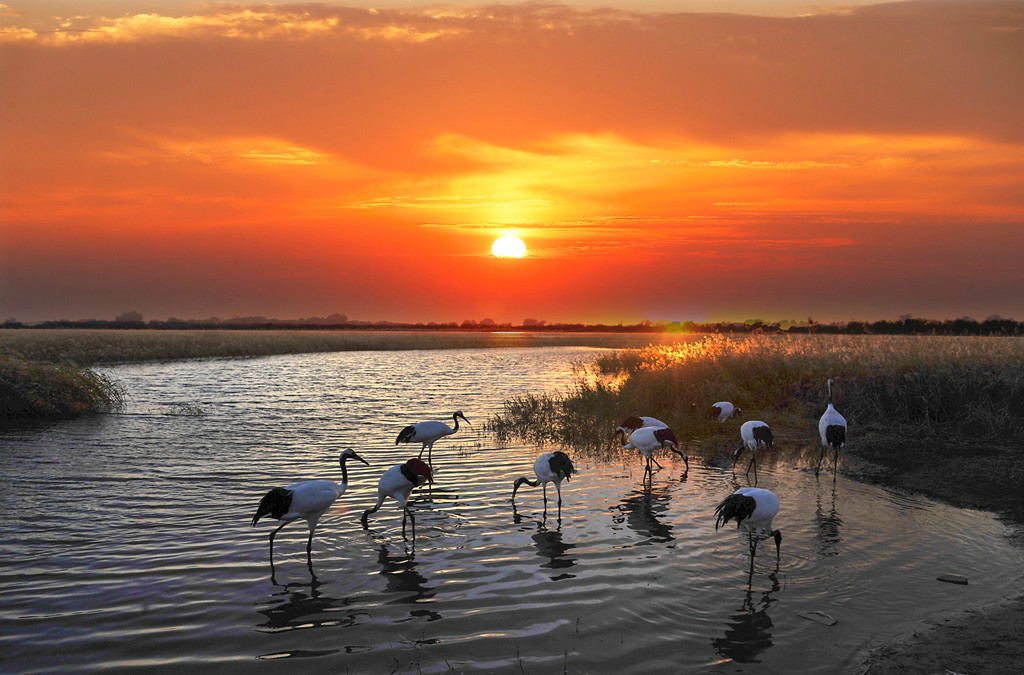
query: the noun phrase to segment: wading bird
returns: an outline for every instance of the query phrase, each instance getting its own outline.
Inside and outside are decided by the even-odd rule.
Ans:
[[[412,521],[413,539],[415,541],[415,519],[408,507],[408,500],[413,489],[428,483],[433,483],[431,467],[418,458],[413,458],[404,463],[395,465],[384,472],[379,481],[377,501],[374,507],[365,511],[361,517],[361,521],[364,529],[368,528],[368,516],[378,511],[386,498],[390,497],[396,500],[403,509],[403,538],[406,531],[406,517]]]
[[[718,418],[721,424],[731,417],[737,417],[741,414],[742,410],[738,407],[727,401],[722,401],[714,404],[707,412],[705,416],[708,418]]]
[[[659,468],[663,468],[652,455],[657,450],[666,448],[682,457],[688,471],[688,457],[679,447],[678,441],[670,428],[661,428],[641,427],[628,434],[622,426],[615,430],[620,438],[620,443],[623,448],[639,450],[646,460],[644,478],[653,473],[651,462],[653,461]]]
[[[742,443],[735,452],[733,458],[733,467],[741,455],[744,449],[748,449],[752,455],[751,461],[748,465],[745,475],[749,475],[750,470],[753,465],[755,476],[755,485],[757,481],[757,470],[756,461],[758,449],[762,446],[767,450],[774,450],[774,440],[773,435],[767,423],[754,420],[742,424],[740,430]]]
[[[733,519],[737,520],[737,529],[744,529],[748,532],[752,571],[758,539],[773,537],[776,544],[778,561],[782,537],[781,530],[772,530],[772,520],[778,513],[780,504],[777,496],[769,490],[759,488],[747,487],[741,488],[721,502],[715,509],[716,519],[715,531]]]
[[[273,552],[274,538],[278,531],[289,523],[301,518],[306,520],[309,530],[309,538],[307,544],[307,558],[311,565],[311,546],[313,535],[319,519],[337,499],[347,490],[348,476],[346,461],[351,458],[368,465],[353,449],[345,449],[339,456],[342,473],[342,482],[338,484],[330,480],[307,480],[293,484],[285,488],[277,487],[267,492],[261,500],[252,521],[253,528],[263,516],[267,515],[284,522],[269,534],[270,558],[273,567]]]
[[[419,456],[421,459],[423,450],[428,450],[428,464],[431,464],[432,445],[438,440],[444,437],[455,434],[459,429],[459,420],[461,419],[472,426],[467,418],[463,415],[462,411],[455,411],[452,415],[454,422],[454,428],[450,427],[445,423],[440,421],[426,421],[407,426],[398,434],[395,444],[404,443],[422,443]]]
[[[847,423],[845,419],[834,407],[832,400],[832,389],[833,379],[829,378],[827,382],[828,394],[828,406],[819,421],[818,427],[822,445],[821,453],[815,471],[815,476],[819,474],[820,464],[825,455],[827,448],[831,447],[834,451],[834,480],[837,467],[838,456],[841,448],[845,445],[847,430]]]
[[[537,480],[532,482],[525,476],[519,477],[515,482],[512,497],[513,507],[516,494],[521,485],[525,484],[532,487],[543,486],[544,512],[547,512],[546,483],[554,482],[558,496],[559,518],[562,501],[560,490],[560,483],[563,479],[569,481],[574,471],[574,466],[570,458],[564,453],[560,451],[541,454],[534,463],[534,470]]]

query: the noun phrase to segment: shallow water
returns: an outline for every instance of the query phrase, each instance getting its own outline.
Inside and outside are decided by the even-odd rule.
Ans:
[[[952,508],[840,479],[836,483],[783,461],[760,470],[760,486],[775,490],[783,504],[775,525],[785,534],[778,564],[772,541],[759,548],[751,575],[746,541],[733,529],[714,532],[713,507],[739,485],[729,472],[691,460],[691,471],[669,457],[646,488],[637,457],[575,458],[579,474],[564,487],[560,522],[552,489],[545,518],[540,489],[522,488],[514,512],[508,498],[515,477],[530,472],[538,448],[496,448],[480,427],[510,394],[555,389],[567,382],[571,360],[596,354],[585,348],[524,349],[341,353],[114,367],[106,370],[132,392],[126,413],[0,432],[0,670],[11,672],[178,670],[186,666],[208,671],[401,672],[487,671],[568,672],[831,672],[850,665],[858,647],[912,628],[922,617],[994,600],[1022,586],[1020,553],[1008,543],[1004,526],[987,513]],[[434,446],[438,485],[418,494],[415,544],[401,536],[401,512],[389,501],[362,530],[357,518],[374,500],[376,480],[384,469],[414,454],[393,440],[407,422],[440,418],[458,407],[475,425]],[[292,524],[278,534],[272,579],[267,554],[268,522],[248,526],[257,502],[267,488],[307,477],[340,477],[336,454],[352,446],[373,466],[353,465],[349,490],[322,520],[313,544],[313,575],[305,564],[305,524]],[[823,610],[839,621],[831,628],[802,618],[797,611]],[[949,571],[970,576],[970,586],[942,584],[934,578]],[[199,405],[206,415],[188,415],[182,404]]]

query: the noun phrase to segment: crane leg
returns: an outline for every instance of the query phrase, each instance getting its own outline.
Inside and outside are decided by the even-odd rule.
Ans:
[[[820,465],[823,459],[826,449],[826,448],[823,444],[816,467],[815,471],[815,475],[817,476],[819,475]]]
[[[756,454],[752,454],[752,458],[748,465],[745,475],[749,475],[751,468],[754,464],[756,459]]]
[[[834,475],[837,471],[837,464],[838,460],[839,450],[838,448],[835,449],[834,466]],[[835,479],[835,474],[834,476],[834,481]]]
[[[756,454],[755,452],[753,459],[753,466],[755,477],[754,483],[756,485],[758,481],[757,470],[756,458]]]
[[[415,518],[412,512],[406,507],[403,512],[408,516],[408,518],[411,523],[412,535],[412,539],[415,543],[416,533]],[[403,517],[403,538],[405,538],[406,534],[405,524],[406,520],[405,515]]]
[[[652,456],[651,459],[654,463],[659,469],[663,469],[662,465]]]

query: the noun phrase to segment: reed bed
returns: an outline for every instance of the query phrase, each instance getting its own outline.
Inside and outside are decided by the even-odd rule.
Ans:
[[[738,444],[737,428],[743,419],[761,419],[771,424],[785,454],[810,462],[818,454],[817,420],[826,406],[826,380],[835,378],[834,402],[850,423],[849,449],[878,468],[871,478],[924,476],[926,482],[941,482],[943,475],[925,476],[933,470],[945,472],[944,480],[958,486],[971,479],[993,489],[1006,490],[1008,506],[1024,508],[1019,486],[1024,480],[1024,458],[1019,448],[1024,432],[1024,338],[899,336],[751,336],[707,336],[693,342],[606,353],[578,370],[574,382],[563,391],[513,397],[487,424],[501,443],[519,439],[540,445],[557,444],[581,450],[614,451],[612,428],[629,414],[659,417],[672,426],[688,451],[720,464]],[[705,417],[705,411],[718,400],[729,400],[743,408],[742,419],[721,423]]]
[[[0,329],[0,350],[12,350],[29,359],[50,362],[71,362],[88,365],[210,358],[238,358],[301,353],[369,350],[373,351],[557,346],[636,347],[655,342],[674,343],[687,337],[620,333],[573,333],[467,332],[327,330],[131,330],[96,329]]]
[[[0,419],[72,417],[92,413],[116,410],[124,404],[124,391],[121,386],[103,375],[70,363],[55,364],[28,360],[17,354],[8,352],[0,354]]]

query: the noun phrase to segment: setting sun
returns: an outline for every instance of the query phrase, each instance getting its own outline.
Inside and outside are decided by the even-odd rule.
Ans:
[[[493,255],[499,257],[505,257],[520,258],[524,256],[526,252],[526,244],[519,238],[512,235],[506,235],[499,238],[493,242],[491,250]]]

